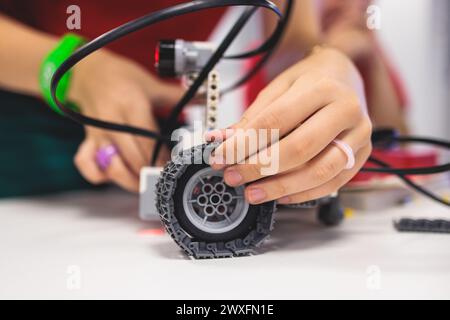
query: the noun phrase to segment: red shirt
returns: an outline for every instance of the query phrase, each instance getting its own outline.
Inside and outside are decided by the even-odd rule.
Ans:
[[[73,30],[73,32],[80,34],[90,39],[94,38],[122,24],[161,9],[185,2],[178,0],[135,0],[131,1],[103,0],[0,0],[0,11],[35,28],[44,32],[59,36],[72,31],[67,29],[66,23],[69,16],[66,11],[70,5],[78,5],[81,10],[81,30]],[[222,16],[224,9],[213,9],[207,11],[191,14],[173,19],[145,29],[122,39],[110,46],[113,51],[128,57],[140,63],[150,70],[154,71],[154,52],[157,42],[161,39],[174,39],[181,38],[187,40],[206,40],[216,23]]]
[[[0,10],[13,17],[39,30],[56,35],[63,35],[71,30],[67,29],[66,23],[69,16],[66,11],[69,6],[78,5],[81,10],[81,31],[74,31],[90,39],[94,38],[122,24],[154,11],[185,2],[180,0],[135,0],[128,2],[116,0],[0,0]],[[205,40],[223,14],[224,9],[214,9],[175,18],[171,20],[152,26],[134,34],[128,36],[112,44],[109,48],[114,51],[130,58],[140,63],[149,70],[154,71],[154,52],[157,42],[161,39]],[[407,97],[401,81],[397,73],[390,63],[388,63],[389,73],[402,105],[407,105]],[[247,102],[252,102],[258,93],[265,85],[265,80],[256,78],[250,85],[251,91]]]

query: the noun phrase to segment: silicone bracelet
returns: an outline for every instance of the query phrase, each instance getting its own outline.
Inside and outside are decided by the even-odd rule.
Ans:
[[[61,40],[55,48],[49,54],[44,60],[42,64],[39,77],[39,81],[43,98],[57,114],[64,115],[53,100],[51,93],[51,83],[53,75],[65,60],[69,57],[80,47],[86,43],[85,39],[75,34],[66,34]],[[64,76],[59,83],[57,91],[57,99],[63,103],[67,103],[67,96],[70,84],[72,73],[68,72]],[[78,111],[78,108],[72,104],[67,104],[73,111]]]

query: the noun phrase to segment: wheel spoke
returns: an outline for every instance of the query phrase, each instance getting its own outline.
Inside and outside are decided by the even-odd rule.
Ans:
[[[239,225],[246,216],[249,206],[246,202],[243,190],[230,188],[222,181],[224,180],[220,173],[215,172],[211,173],[209,168],[206,168],[192,176],[185,187],[184,195],[187,206],[185,209],[186,214],[192,223],[199,229],[208,233],[222,232],[226,232]]]

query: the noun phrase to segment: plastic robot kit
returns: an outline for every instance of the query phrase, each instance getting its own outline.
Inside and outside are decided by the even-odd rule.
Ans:
[[[256,206],[250,205],[244,198],[245,187],[233,188],[225,184],[222,171],[215,171],[204,160],[219,144],[200,144],[195,146],[188,146],[165,167],[160,169],[152,167],[143,169],[141,176],[140,216],[145,220],[152,220],[159,216],[172,238],[187,254],[196,258],[217,258],[250,255],[269,237],[274,225],[275,201]],[[157,70],[161,76],[174,76],[183,77],[185,82],[192,81],[204,67],[215,51],[215,46],[206,42],[188,42],[181,40],[162,41],[157,49]],[[214,70],[209,73],[208,78],[200,92],[205,92],[203,132],[216,129],[220,95],[220,77],[218,71]],[[310,208],[319,207],[319,218],[325,225],[337,225],[343,220],[343,213],[335,196],[292,206],[296,208]],[[192,123],[187,127],[193,127]]]
[[[125,24],[101,36],[78,49],[56,70],[51,81],[52,100],[64,115],[81,124],[98,128],[137,135],[158,141],[154,154],[154,159],[163,145],[173,147],[173,135],[176,131],[179,117],[189,103],[198,96],[203,97],[201,103],[203,114],[202,128],[192,129],[192,123],[185,124],[184,135],[195,135],[197,130],[206,131],[216,129],[221,93],[229,92],[230,88],[222,89],[220,75],[215,67],[223,59],[244,59],[261,55],[260,63],[248,74],[238,81],[231,89],[237,88],[251,78],[268,60],[279,42],[288,23],[294,0],[287,0],[284,13],[269,0],[199,0],[188,2],[152,13]],[[58,100],[57,93],[59,82],[76,64],[101,48],[132,33],[159,22],[185,14],[213,8],[232,6],[244,7],[243,13],[219,46],[206,42],[189,42],[181,40],[161,41],[157,50],[157,69],[161,76],[182,78],[188,88],[186,94],[174,108],[160,133],[91,118],[79,113]],[[160,219],[171,237],[186,254],[197,259],[235,257],[253,254],[269,236],[274,227],[274,216],[277,206],[274,201],[259,205],[250,205],[246,200],[244,194],[245,187],[232,188],[224,183],[223,172],[212,169],[209,165],[209,156],[219,144],[190,143],[184,146],[163,169],[150,166],[141,170],[140,217],[145,220]],[[226,56],[227,50],[251,17],[259,9],[270,10],[280,19],[271,37],[259,47],[246,53]],[[338,225],[343,219],[343,211],[339,203],[338,194],[293,206],[289,208],[317,208],[319,221],[328,226]],[[372,156],[371,160],[378,168],[364,168],[365,171],[397,175],[412,187],[430,197],[431,193],[418,186],[407,177],[411,174],[429,174],[449,171],[450,165],[425,168],[407,169],[395,169]],[[398,137],[389,129],[374,134],[373,141],[376,146],[389,148],[394,142],[420,142],[450,148],[450,143],[428,139]],[[450,204],[434,195],[434,199],[445,205]]]

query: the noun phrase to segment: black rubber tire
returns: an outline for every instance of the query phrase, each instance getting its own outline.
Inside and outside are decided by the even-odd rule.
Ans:
[[[318,219],[323,225],[331,227],[340,225],[344,219],[344,211],[341,205],[338,197],[333,197],[326,203],[321,205],[318,211]]]
[[[256,249],[261,246],[269,236],[274,224],[274,215],[276,208],[275,201],[256,206],[249,206],[247,217],[234,229],[222,234],[211,234],[198,229],[189,220],[184,211],[183,202],[183,191],[190,178],[198,171],[208,167],[206,163],[196,164],[183,164],[182,159],[199,156],[207,149],[213,149],[218,145],[206,145],[195,147],[167,164],[161,175],[157,187],[157,207],[162,221],[168,233],[173,239],[188,255],[198,259],[236,257],[254,254]]]

